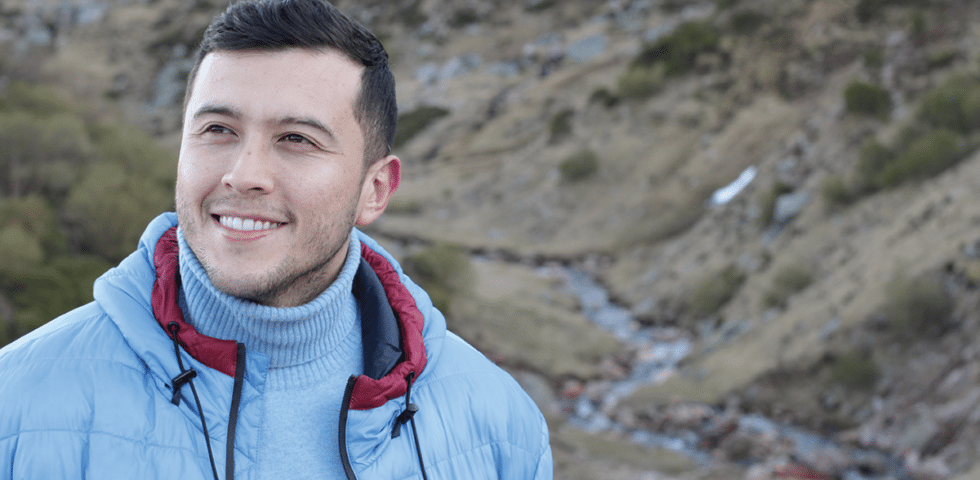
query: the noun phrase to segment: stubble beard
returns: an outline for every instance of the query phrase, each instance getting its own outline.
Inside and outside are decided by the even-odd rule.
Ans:
[[[310,302],[330,286],[339,274],[339,270],[334,272],[327,271],[327,267],[342,252],[346,255],[346,249],[355,224],[357,197],[347,207],[342,219],[327,219],[313,230],[318,233],[307,238],[298,246],[300,252],[325,252],[305,262],[289,254],[268,272],[254,272],[244,276],[230,276],[211,261],[199,245],[194,245],[199,231],[190,206],[185,203],[177,203],[178,221],[188,245],[204,269],[212,285],[222,293],[264,305],[274,306],[301,305]]]

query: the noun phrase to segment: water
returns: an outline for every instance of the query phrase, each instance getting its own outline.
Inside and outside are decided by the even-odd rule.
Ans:
[[[571,404],[568,423],[590,433],[615,432],[639,444],[681,453],[702,464],[712,463],[713,455],[704,448],[706,431],[711,430],[708,424],[700,430],[684,429],[666,434],[640,428],[628,428],[612,420],[618,403],[641,387],[661,384],[677,372],[679,364],[692,353],[694,340],[690,334],[675,328],[642,326],[629,310],[612,302],[607,291],[594,277],[580,270],[563,267],[542,267],[539,274],[563,280],[564,288],[579,299],[583,314],[597,325],[612,333],[634,353],[634,361],[630,372],[623,379],[612,381],[598,400],[590,399],[588,395],[581,395]],[[737,433],[757,438],[776,439],[790,445],[792,457],[801,462],[841,470],[840,476],[849,480],[907,479],[908,475],[898,459],[881,452],[840,445],[828,437],[774,421],[757,414],[741,414],[736,417]],[[722,412],[714,407],[703,406],[705,412],[712,412],[705,424],[721,421]],[[875,473],[867,473],[867,465],[875,465]]]

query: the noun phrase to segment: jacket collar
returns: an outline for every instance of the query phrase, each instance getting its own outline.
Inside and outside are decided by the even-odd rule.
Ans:
[[[405,394],[408,387],[405,377],[414,372],[416,378],[420,375],[427,361],[423,336],[424,318],[412,295],[402,282],[398,272],[388,260],[362,242],[362,259],[354,280],[353,291],[360,310],[364,350],[364,373],[355,384],[349,407],[358,410],[373,408]],[[158,240],[153,255],[156,277],[152,291],[151,300],[154,316],[166,333],[169,322],[176,322],[180,327],[177,340],[190,355],[207,366],[233,377],[236,369],[237,345],[235,341],[212,338],[198,332],[186,322],[177,301],[180,284],[176,227],[170,227]]]

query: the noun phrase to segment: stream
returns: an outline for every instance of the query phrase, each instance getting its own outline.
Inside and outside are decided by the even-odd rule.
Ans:
[[[591,433],[613,432],[642,445],[670,450],[688,456],[703,466],[709,464],[716,458],[704,445],[711,445],[710,435],[717,432],[718,423],[724,421],[724,412],[716,407],[702,405],[700,410],[713,412],[700,428],[675,430],[668,434],[639,428],[629,428],[612,420],[620,401],[641,387],[660,384],[677,372],[679,364],[692,352],[696,338],[675,328],[642,326],[628,309],[612,302],[606,289],[592,275],[568,266],[556,267],[539,268],[540,275],[560,278],[566,290],[578,298],[584,315],[597,325],[613,334],[636,354],[629,374],[602,389],[606,392],[597,400],[586,395],[578,395],[566,408],[569,424]],[[783,424],[754,413],[738,413],[727,433],[765,439],[769,442],[785,445],[793,462],[813,469],[812,474],[825,476],[808,476],[807,472],[785,473],[782,478],[839,478],[845,480],[866,480],[905,479],[910,478],[900,460],[886,453],[839,444],[830,438],[789,425]],[[753,459],[744,461],[746,468],[765,459]]]

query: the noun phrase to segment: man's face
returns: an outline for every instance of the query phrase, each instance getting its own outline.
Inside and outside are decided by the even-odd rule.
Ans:
[[[345,260],[352,225],[370,223],[382,212],[395,185],[379,184],[378,173],[398,175],[398,161],[390,157],[364,171],[364,138],[353,111],[363,68],[332,49],[322,53],[298,48],[275,52],[242,51],[209,53],[201,63],[185,112],[176,186],[176,201],[179,223],[190,247],[205,268],[212,283],[222,292],[273,306],[295,306],[310,301],[333,282]]]

